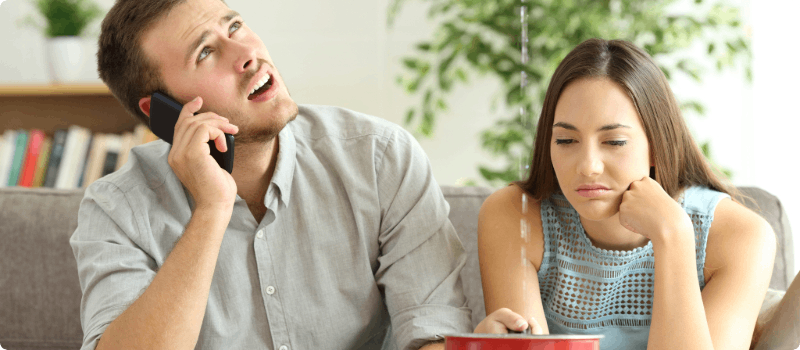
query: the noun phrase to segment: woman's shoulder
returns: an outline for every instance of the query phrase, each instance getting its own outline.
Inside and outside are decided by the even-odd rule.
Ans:
[[[706,251],[706,267],[713,271],[723,267],[746,266],[772,266],[776,247],[776,237],[769,223],[759,215],[742,204],[726,197],[719,200],[713,211],[713,220],[710,226]]]
[[[500,214],[512,216],[519,216],[523,214],[534,213],[538,213],[540,207],[540,203],[524,190],[515,184],[512,184],[493,192],[484,202],[481,208],[482,213],[485,210],[496,214]]]
[[[538,272],[541,265],[545,245],[540,210],[540,202],[518,186],[512,184],[493,193],[485,200],[480,210],[478,221],[478,239],[479,251],[488,252],[494,252],[491,254],[518,254],[519,250],[518,244],[521,231],[530,233],[526,242],[528,258]],[[523,228],[523,223],[527,223],[527,229]]]
[[[479,215],[479,226],[507,226],[508,224],[519,226],[522,218],[528,221],[533,233],[541,230],[540,202],[533,197],[517,185],[513,184],[498,190],[493,193],[486,199],[481,207]]]

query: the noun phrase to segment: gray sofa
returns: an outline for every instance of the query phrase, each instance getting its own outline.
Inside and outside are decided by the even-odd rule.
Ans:
[[[84,190],[71,190],[0,188],[0,346],[8,350],[79,349],[83,336],[79,318],[81,292],[78,280],[76,264],[68,240],[77,225],[77,213]],[[441,188],[451,206],[450,218],[457,230],[468,253],[468,263],[462,274],[469,307],[473,310],[473,327],[485,316],[476,247],[477,213],[485,198],[491,193],[492,189],[477,187],[445,187]],[[768,314],[769,306],[776,305],[792,280],[793,262],[791,231],[780,201],[765,191],[755,188],[740,188],[746,194],[755,199],[761,213],[772,225],[778,237],[778,249],[769,292],[762,308],[762,315]]]

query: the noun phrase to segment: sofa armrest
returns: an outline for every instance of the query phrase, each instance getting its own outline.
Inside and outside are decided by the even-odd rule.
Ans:
[[[795,277],[788,290],[784,292],[769,289],[757,321],[750,349],[761,350],[797,350],[800,346],[800,278]]]
[[[751,344],[750,349],[754,349],[758,342],[768,321],[772,318],[786,291],[781,291],[769,288],[765,297],[758,315]]]

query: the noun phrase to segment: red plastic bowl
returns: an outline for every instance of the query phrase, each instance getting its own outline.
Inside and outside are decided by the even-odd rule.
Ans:
[[[600,339],[603,335],[537,335],[515,334],[456,334],[452,335],[445,335],[445,350],[557,350],[600,350]]]

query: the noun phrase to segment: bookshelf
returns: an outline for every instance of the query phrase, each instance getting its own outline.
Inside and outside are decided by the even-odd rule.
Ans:
[[[0,133],[9,129],[41,129],[48,135],[52,136],[55,130],[73,125],[84,126],[93,132],[118,134],[128,131],[133,131],[139,122],[125,110],[122,106],[113,96],[104,84],[29,85],[0,85]]]
[[[104,84],[92,84],[38,85],[0,85],[0,186],[74,188],[83,187],[102,176],[113,172],[126,162],[130,147],[156,139],[145,126],[127,112],[113,96]]]

